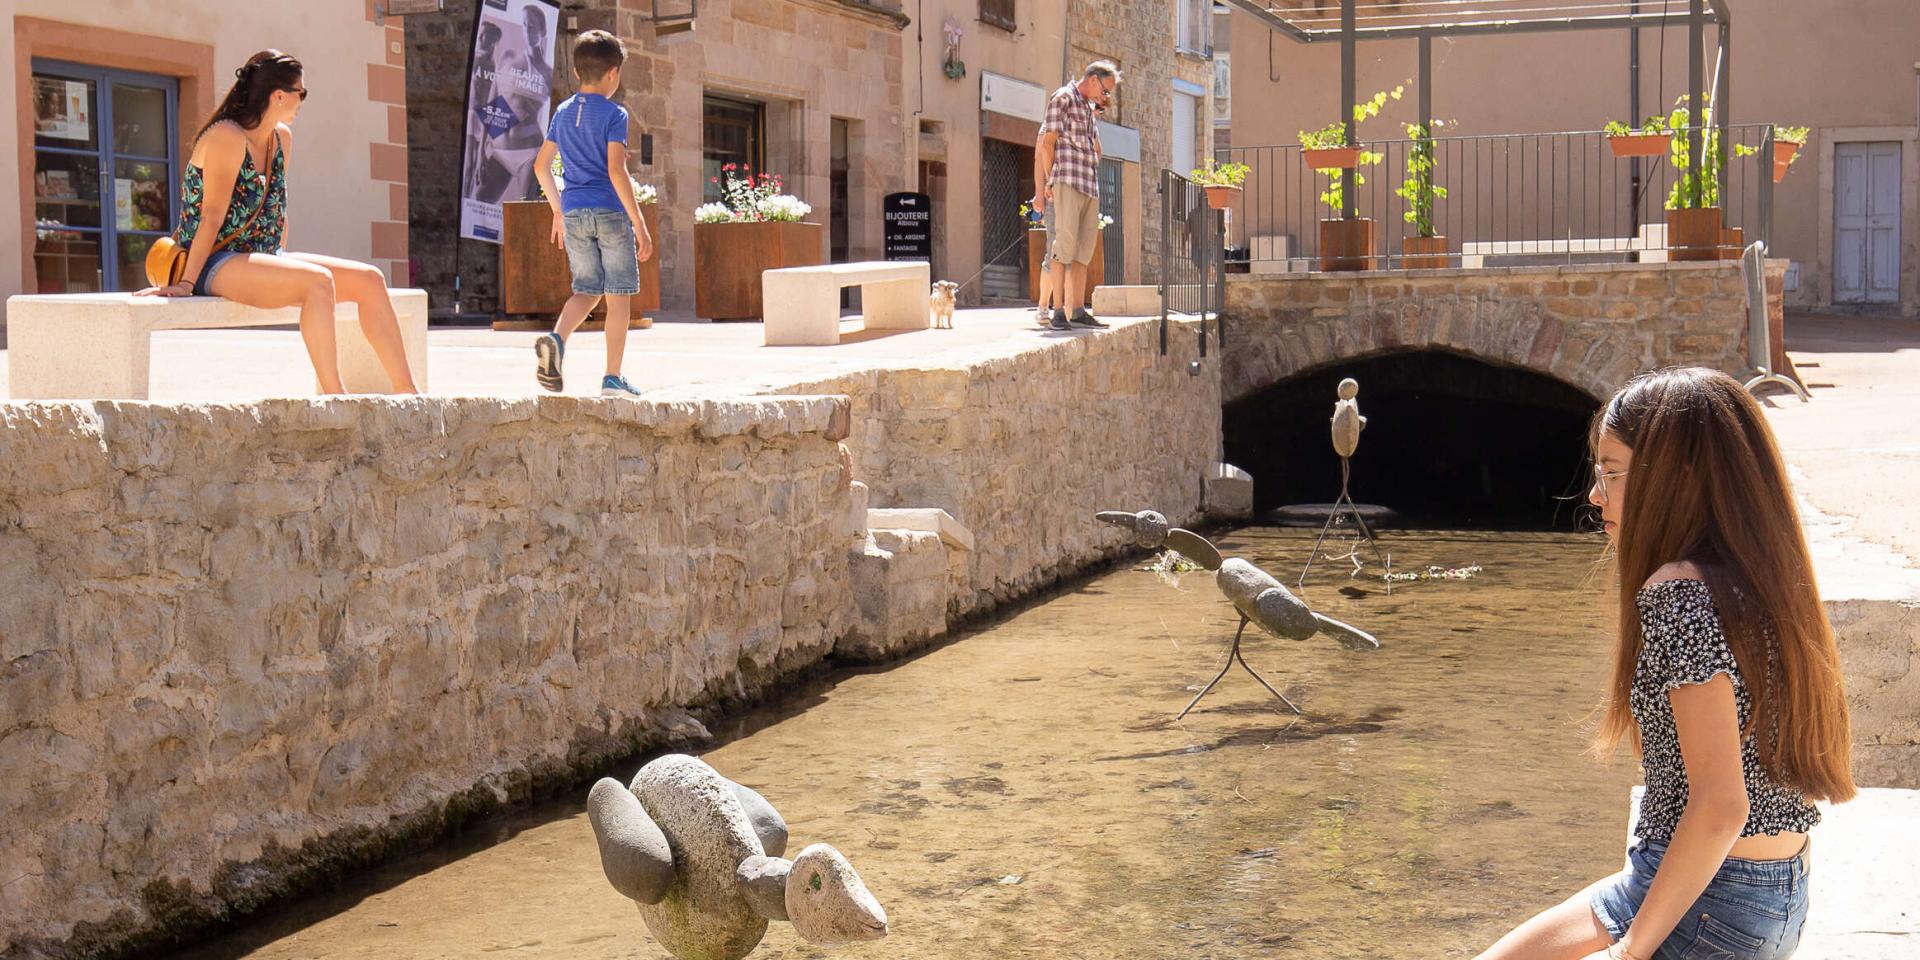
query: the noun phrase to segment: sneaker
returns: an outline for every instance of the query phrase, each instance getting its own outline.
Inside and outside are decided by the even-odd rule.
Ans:
[[[1070,325],[1074,327],[1081,327],[1093,329],[1106,329],[1110,326],[1094,317],[1087,311],[1083,309],[1076,311],[1070,319]]]
[[[556,334],[550,333],[536,340],[535,349],[537,359],[536,378],[543,388],[552,392],[559,392],[563,390],[562,366],[565,346],[564,341]]]
[[[1063,331],[1071,329],[1069,322],[1066,315],[1062,310],[1056,309],[1052,313],[1049,325],[1049,329],[1057,331]]]
[[[623,376],[615,375],[608,375],[603,378],[601,386],[601,397],[640,397],[640,392],[625,380]]]

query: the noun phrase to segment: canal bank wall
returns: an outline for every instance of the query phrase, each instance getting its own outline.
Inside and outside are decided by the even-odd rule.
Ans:
[[[1099,337],[1067,337],[945,362],[836,377],[838,392],[643,403],[562,397],[291,400],[222,405],[101,402],[0,404],[0,783],[0,958],[91,956],[131,952],[300,891],[646,747],[705,734],[694,712],[751,701],[835,654],[884,659],[936,638],[954,624],[1131,548],[1119,531],[1090,522],[1098,507],[1156,508],[1183,522],[1198,515],[1203,473],[1219,445],[1217,364],[1201,364],[1187,324],[1162,358],[1153,325],[1133,324]]]

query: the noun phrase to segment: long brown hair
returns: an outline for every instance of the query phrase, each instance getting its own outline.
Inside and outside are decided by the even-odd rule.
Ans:
[[[1758,405],[1739,383],[1721,372],[1696,367],[1667,369],[1635,378],[1619,391],[1595,419],[1591,442],[1607,433],[1633,451],[1617,535],[1620,620],[1612,682],[1595,746],[1606,753],[1637,732],[1627,702],[1644,639],[1634,596],[1639,587],[1667,562],[1690,561],[1701,570],[1753,705],[1743,736],[1753,736],[1759,760],[1775,779],[1816,800],[1843,801],[1856,794],[1850,770],[1850,725],[1836,643],[1816,588],[1812,565],[1777,445]]]
[[[254,129],[260,124],[273,92],[296,89],[304,71],[302,64],[292,56],[276,49],[267,49],[255,53],[235,73],[235,81],[218,106],[196,135],[196,139],[218,122],[231,120],[248,130]]]

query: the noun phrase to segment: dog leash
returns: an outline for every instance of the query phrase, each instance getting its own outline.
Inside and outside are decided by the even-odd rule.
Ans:
[[[956,292],[963,289],[980,277],[988,266],[998,265],[993,262],[1012,250],[1016,246],[1022,243],[1028,242],[1028,238],[1023,235],[984,261],[982,268],[966,280],[959,284]]]

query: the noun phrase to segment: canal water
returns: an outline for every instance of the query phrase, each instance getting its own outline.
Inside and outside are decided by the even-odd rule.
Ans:
[[[822,840],[844,851],[890,914],[890,938],[824,952],[774,923],[757,958],[1298,958],[1471,956],[1517,922],[1620,866],[1634,763],[1624,756],[1605,766],[1583,754],[1610,648],[1610,571],[1592,534],[1400,532],[1385,537],[1396,570],[1480,567],[1471,577],[1396,584],[1347,576],[1339,564],[1317,563],[1305,594],[1317,609],[1375,632],[1380,651],[1353,653],[1328,640],[1249,639],[1246,658],[1306,712],[1296,717],[1237,667],[1181,722],[1171,718],[1218,669],[1237,619],[1205,572],[1168,576],[1118,567],[905,663],[827,677],[720,729],[706,761],[766,795],[790,823],[794,849]],[[581,796],[488,825],[433,852],[373,870],[339,891],[280,910],[180,958],[663,958],[632,907],[604,882],[582,804]],[[1226,554],[1248,557],[1292,583],[1315,532],[1248,527],[1216,538]]]

